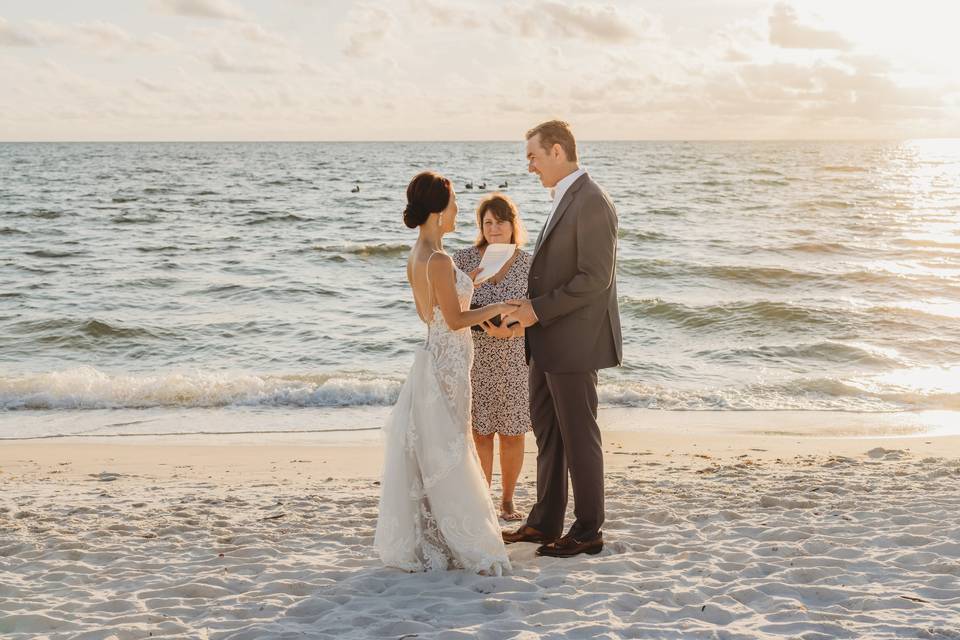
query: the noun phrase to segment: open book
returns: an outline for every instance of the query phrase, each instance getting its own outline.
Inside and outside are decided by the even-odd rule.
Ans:
[[[512,257],[517,249],[515,244],[498,243],[487,245],[482,259],[479,266],[479,271],[475,277],[474,283],[479,284],[496,275]]]

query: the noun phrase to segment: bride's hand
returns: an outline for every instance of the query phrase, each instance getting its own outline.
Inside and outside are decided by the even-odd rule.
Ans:
[[[482,268],[478,267],[477,268],[473,270],[468,274],[471,280],[475,282],[476,278],[479,274]]]
[[[497,326],[490,321],[484,321],[481,325],[487,334],[493,337],[504,339],[508,339],[513,337],[513,330],[503,325]]]
[[[509,314],[517,309],[519,305],[511,302],[502,302],[497,305],[500,310],[500,315],[505,315]]]

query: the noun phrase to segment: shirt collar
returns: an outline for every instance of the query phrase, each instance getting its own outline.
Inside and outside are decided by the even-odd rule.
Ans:
[[[586,173],[585,169],[579,168],[559,181],[554,188],[554,202],[558,202],[563,196],[568,189],[578,178]]]

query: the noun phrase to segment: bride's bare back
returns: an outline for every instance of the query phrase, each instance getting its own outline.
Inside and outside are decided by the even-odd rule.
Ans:
[[[407,277],[413,293],[418,315],[424,323],[429,324],[434,320],[434,309],[438,307],[448,327],[455,331],[486,321],[495,316],[512,309],[511,305],[501,304],[489,305],[480,309],[472,310],[461,309],[456,287],[456,272],[452,258],[444,252],[427,247],[418,241],[412,249],[407,265]]]
[[[407,269],[407,278],[413,293],[418,315],[423,322],[427,324],[432,323],[436,301],[433,288],[428,277],[428,266],[430,259],[436,252],[422,247],[417,243],[413,248],[408,258]]]

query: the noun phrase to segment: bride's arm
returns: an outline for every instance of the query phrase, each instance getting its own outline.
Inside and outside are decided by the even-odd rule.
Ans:
[[[468,310],[461,310],[456,288],[454,267],[452,259],[447,254],[437,254],[427,265],[430,281],[433,285],[435,298],[445,321],[449,328],[454,331],[477,324],[481,323],[498,315],[512,311],[515,307],[506,303],[491,304],[478,309]]]

